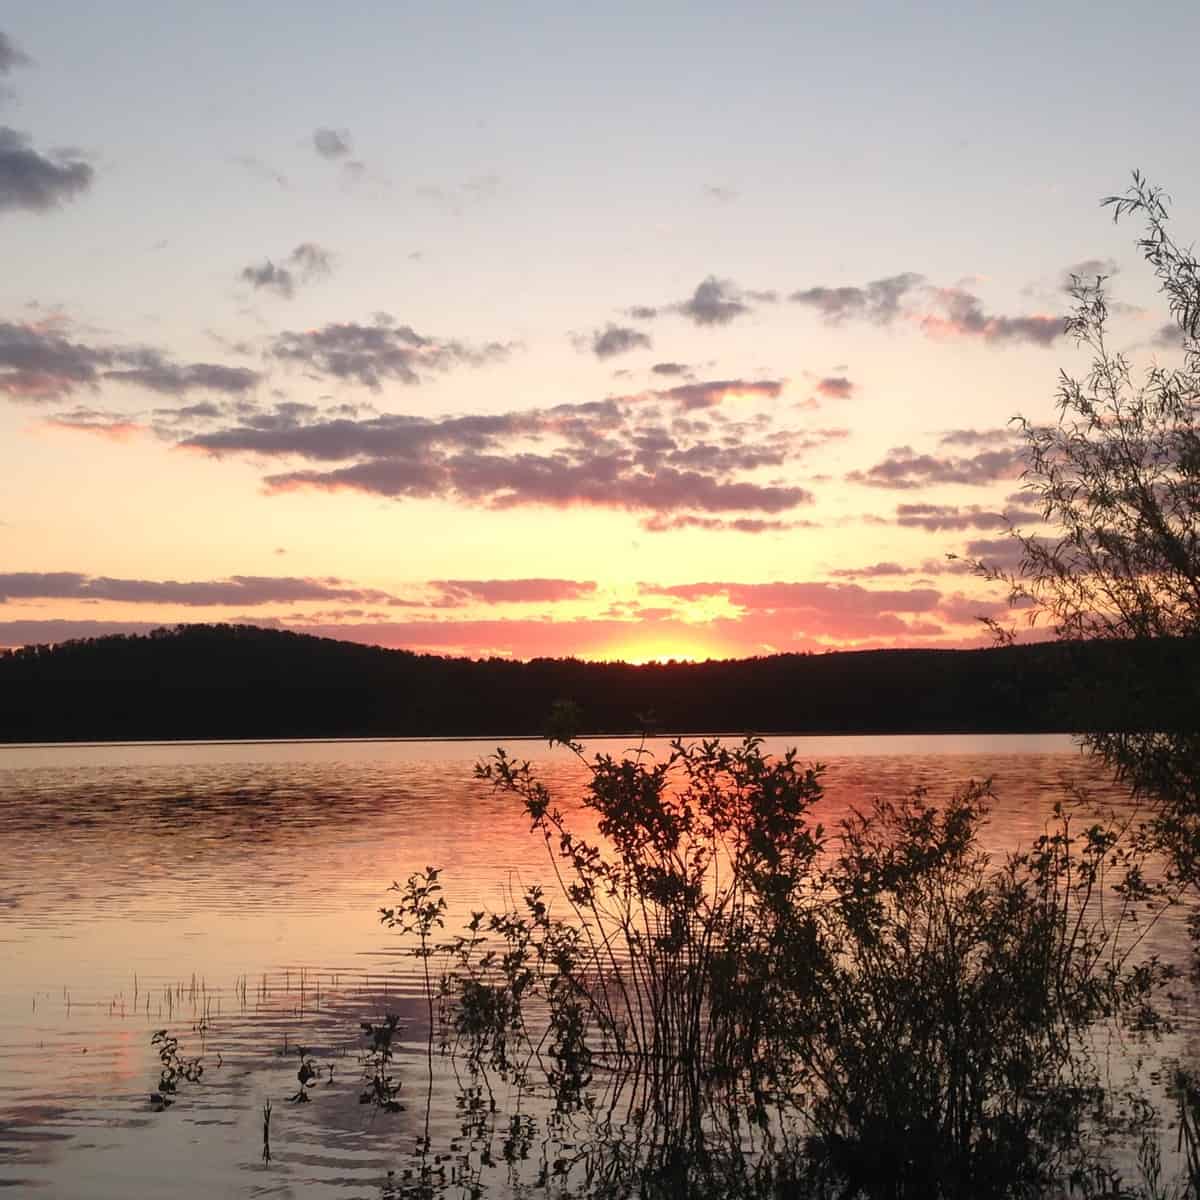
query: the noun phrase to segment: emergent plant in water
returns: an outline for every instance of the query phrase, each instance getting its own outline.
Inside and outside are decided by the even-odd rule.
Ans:
[[[801,765],[794,752],[772,759],[754,737],[734,746],[676,741],[661,761],[644,746],[626,758],[586,757],[580,744],[563,738],[588,772],[579,816],[595,824],[596,836],[582,837],[529,765],[500,752],[477,769],[480,777],[520,799],[547,848],[558,888],[553,898],[534,886],[510,912],[473,915],[462,935],[433,946],[427,936],[444,909],[404,921],[420,938],[423,957],[440,957],[443,1036],[478,1062],[521,1073],[538,1063],[561,1108],[597,1103],[584,1092],[599,1071],[613,1137],[602,1160],[646,1195],[768,1193],[832,1186],[845,1196],[1005,1195],[1041,1187],[1082,1162],[1081,1130],[1104,1099],[1085,1052],[1088,1028],[1106,1019],[1144,1030],[1158,1020],[1150,1003],[1165,972],[1152,958],[1132,966],[1133,919],[1156,900],[1120,830],[1094,825],[1077,833],[1064,815],[1028,850],[994,865],[979,845],[990,791],[976,784],[941,806],[918,794],[851,813],[830,833],[814,818],[822,799],[821,768]],[[409,911],[428,906],[431,871],[409,882]]]
[[[157,1088],[150,1098],[152,1103],[161,1108],[169,1107],[173,1103],[180,1084],[184,1082],[199,1082],[203,1075],[204,1068],[201,1058],[184,1058],[179,1049],[179,1040],[165,1029],[160,1029],[152,1035],[151,1043],[157,1050],[161,1066]]]

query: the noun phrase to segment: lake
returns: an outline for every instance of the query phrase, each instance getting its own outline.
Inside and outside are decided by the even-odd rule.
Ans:
[[[408,944],[378,924],[389,884],[431,864],[442,869],[452,931],[472,908],[499,907],[530,883],[552,878],[543,847],[516,802],[474,779],[473,764],[496,748],[495,741],[317,741],[0,747],[0,964],[0,1191],[59,1200],[175,1196],[387,1197],[400,1194],[406,1165],[426,1134],[424,997]],[[802,757],[827,764],[821,816],[826,825],[873,795],[898,796],[920,786],[942,799],[971,778],[992,777],[997,796],[985,842],[999,856],[1041,833],[1055,803],[1083,787],[1097,803],[1123,804],[1123,796],[1066,736],[771,738],[768,750],[797,745]],[[399,1012],[405,1038],[398,1063],[407,1109],[392,1115],[358,1105],[360,1023]],[[160,1065],[150,1035],[164,1027],[179,1037],[182,1053],[204,1057],[205,1074],[162,1113],[150,1104]],[[433,1083],[428,1138],[477,1145],[489,1136],[445,1069]],[[513,739],[503,744],[534,760],[564,808],[584,777],[582,766],[563,750]],[[1146,945],[1183,968],[1190,961],[1182,907],[1154,926]],[[477,1181],[488,1195],[515,1195],[535,1168],[504,1161]],[[1158,1055],[1193,1059],[1197,1029],[1189,994],[1177,1032]],[[286,1103],[297,1090],[298,1044],[311,1048],[320,1073],[309,1104]],[[272,1101],[272,1160],[262,1161],[263,1104]],[[620,753],[631,739],[594,739],[587,749]]]

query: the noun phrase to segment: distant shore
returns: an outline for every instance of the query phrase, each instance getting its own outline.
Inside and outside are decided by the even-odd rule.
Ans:
[[[1163,728],[1197,709],[1200,668],[1194,644],[1044,643],[970,650],[910,649],[773,655],[755,659],[635,665],[566,659],[470,660],[424,655],[247,626],[190,625],[145,636],[117,636],[0,654],[0,743],[222,742],[340,740],[523,740],[544,737],[552,709],[566,701],[575,715],[575,728],[591,738],[686,735],[807,737],[1055,733],[1127,727]]]

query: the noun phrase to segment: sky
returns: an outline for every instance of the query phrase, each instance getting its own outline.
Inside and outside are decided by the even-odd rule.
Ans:
[[[1112,341],[1141,367],[1174,361],[1165,304],[1136,248],[1137,224],[1114,224],[1100,199],[1125,189],[1135,167],[1171,194],[1173,230],[1185,245],[1200,232],[1200,163],[1195,156],[1193,62],[1200,8],[1169,0],[1148,20],[1117,4],[465,4],[81,4],[46,0],[0,16],[0,648],[194,621],[239,621],[440,654],[647,660],[987,642],[980,616],[1010,620],[1000,591],[966,571],[962,559],[1012,562],[1010,527],[1047,532],[1023,487],[1014,415],[1051,421],[1059,372],[1084,373],[1088,357],[1061,332],[1070,274],[1109,277]]]

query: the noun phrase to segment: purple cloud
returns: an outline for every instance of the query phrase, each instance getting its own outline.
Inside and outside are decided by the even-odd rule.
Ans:
[[[984,450],[971,457],[942,456],[918,454],[909,445],[891,449],[885,458],[864,471],[854,471],[846,474],[847,481],[875,487],[903,490],[921,488],[936,484],[961,484],[980,486],[1000,480],[1015,478],[1022,466],[1021,454],[1017,449]]]
[[[28,136],[6,126],[0,126],[0,211],[26,210],[32,212],[45,212],[58,207],[89,189],[94,181],[94,169],[75,152],[59,151],[44,155],[34,149]]]
[[[278,360],[297,365],[315,375],[348,382],[355,382],[377,391],[387,379],[413,386],[421,382],[421,372],[442,372],[463,366],[481,366],[505,360],[514,348],[513,344],[496,342],[474,345],[455,340],[441,340],[419,334],[410,326],[394,324],[385,314],[380,314],[373,325],[351,323],[330,323],[316,330],[283,332],[273,340],[270,352]]]

